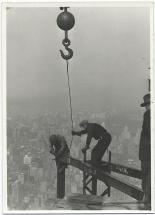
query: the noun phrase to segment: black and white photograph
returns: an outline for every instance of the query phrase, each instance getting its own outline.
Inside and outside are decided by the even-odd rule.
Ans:
[[[154,170],[154,160],[152,109],[154,103],[153,78],[153,2],[111,2],[89,3],[84,1],[79,3],[68,2],[46,3],[3,3],[4,44],[3,49],[3,82],[3,177],[3,190],[4,212],[46,213],[75,211],[80,213],[91,212],[123,212],[128,213],[139,212],[148,213],[154,211]]]

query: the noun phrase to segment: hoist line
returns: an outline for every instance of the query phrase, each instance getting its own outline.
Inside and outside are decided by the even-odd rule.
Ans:
[[[69,64],[68,60],[66,60],[67,68],[67,82],[68,86],[69,98],[70,114],[71,120],[71,127],[73,131],[73,115],[72,104],[71,89],[70,84],[69,69]],[[73,135],[72,134],[71,139],[70,148],[69,146],[70,150],[72,145],[73,139]]]

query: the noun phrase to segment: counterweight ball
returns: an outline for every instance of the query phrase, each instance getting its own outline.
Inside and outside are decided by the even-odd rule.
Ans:
[[[75,23],[75,19],[74,17],[71,13],[67,11],[66,13],[66,11],[61,13],[60,13],[58,17],[57,18],[57,25],[58,25],[60,29],[67,31],[71,29],[71,27],[72,29]]]

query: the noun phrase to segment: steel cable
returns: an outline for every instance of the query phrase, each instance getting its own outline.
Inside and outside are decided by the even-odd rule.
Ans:
[[[66,60],[67,68],[67,82],[68,86],[69,98],[70,114],[71,120],[71,128],[73,131],[73,113],[72,104],[71,89],[70,84],[69,69],[69,64],[68,60]],[[73,136],[72,134],[70,146],[69,148],[71,149],[73,140]]]

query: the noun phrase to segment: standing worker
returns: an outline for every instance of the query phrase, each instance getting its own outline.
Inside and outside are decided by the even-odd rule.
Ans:
[[[141,105],[141,107],[145,107],[146,109],[145,113],[144,113],[142,129],[140,138],[139,157],[139,158],[141,162],[142,180],[142,187],[144,194],[145,209],[151,209],[151,148],[150,129],[150,94],[146,94],[143,98],[144,102]]]
[[[92,150],[91,155],[91,163],[94,165],[99,165],[101,161],[101,160],[105,153],[111,141],[111,135],[107,132],[105,128],[100,125],[96,123],[90,123],[86,120],[84,120],[78,125],[84,130],[78,131],[72,131],[72,135],[76,135],[80,136],[86,134],[87,134],[86,146],[82,149],[82,152],[85,153],[89,148],[92,138],[94,138],[98,141],[96,145]]]

